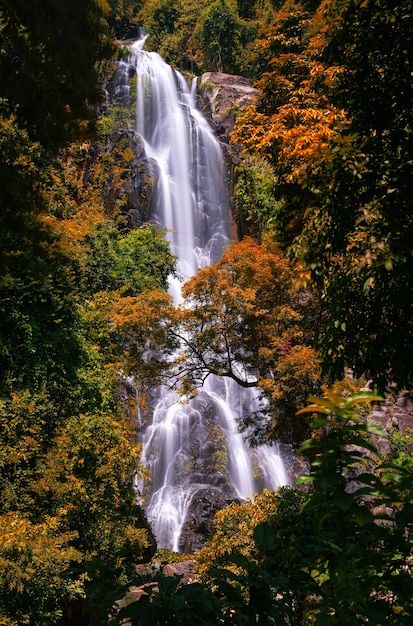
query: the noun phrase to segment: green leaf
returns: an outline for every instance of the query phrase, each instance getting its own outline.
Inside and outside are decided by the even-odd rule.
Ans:
[[[161,576],[158,581],[159,596],[165,597],[172,596],[176,591],[181,580],[183,576],[181,575],[176,575],[172,576]]]
[[[269,551],[274,545],[275,537],[273,528],[269,522],[261,522],[254,530],[253,537],[260,552],[265,553]]]
[[[381,402],[384,398],[381,396],[369,391],[359,391],[354,393],[345,400],[346,404],[353,405],[362,402]]]
[[[366,431],[374,435],[385,438],[387,437],[387,434],[382,427],[376,424],[371,422],[367,422],[366,425]]]
[[[300,476],[300,477],[296,479],[295,484],[302,484],[308,482],[315,482],[313,481],[317,479],[313,476]]]

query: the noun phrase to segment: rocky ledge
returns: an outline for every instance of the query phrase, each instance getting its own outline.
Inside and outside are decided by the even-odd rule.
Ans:
[[[235,123],[235,113],[237,109],[245,107],[253,103],[258,95],[258,90],[251,86],[246,78],[239,76],[216,72],[207,72],[198,78],[197,89],[199,100],[199,107],[202,113],[210,120],[211,124],[220,140],[229,144],[230,134],[234,127]]]

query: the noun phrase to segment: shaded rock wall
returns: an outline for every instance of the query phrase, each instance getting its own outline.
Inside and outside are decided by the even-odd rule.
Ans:
[[[239,499],[226,497],[221,488],[212,486],[199,489],[192,499],[181,534],[179,544],[180,551],[184,553],[192,553],[204,547],[206,539],[212,536],[214,529],[214,516],[216,512],[228,506],[233,502],[241,503]]]
[[[390,433],[394,430],[399,431],[403,434],[409,434],[409,429],[413,430],[413,394],[410,392],[405,392],[397,395],[397,398],[388,398],[383,402],[374,407],[369,418],[371,421],[381,426],[386,433]],[[382,456],[387,456],[390,452],[390,445],[387,439],[379,438],[375,442]],[[413,449],[410,451],[413,453]]]
[[[149,219],[151,198],[154,181],[154,167],[146,156],[141,140],[132,129],[120,129],[113,133],[110,144],[105,148],[113,161],[113,166],[103,190],[103,200],[105,208],[108,214],[119,212],[125,216],[130,227],[141,224]]]

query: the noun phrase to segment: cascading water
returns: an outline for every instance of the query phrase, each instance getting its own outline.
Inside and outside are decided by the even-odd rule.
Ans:
[[[256,409],[257,396],[253,390],[240,388],[232,381],[210,376],[198,396],[187,404],[180,403],[175,393],[162,388],[157,391],[152,422],[146,429],[143,438],[143,461],[150,473],[151,481],[143,487],[148,499],[146,510],[159,546],[177,550],[181,548],[181,532],[194,498],[207,489],[214,489],[229,499],[250,497],[264,487],[274,489],[288,482],[276,447],[264,446],[250,451],[237,430],[236,421],[244,412]],[[207,123],[195,106],[193,90],[188,89],[185,79],[166,64],[158,54],[144,51],[142,40],[133,45],[131,61],[135,68],[137,84],[136,131],[143,140],[147,157],[156,164],[155,187],[152,199],[152,214],[159,225],[167,229],[172,251],[178,258],[178,268],[183,280],[195,274],[198,268],[219,261],[224,246],[230,242],[229,207],[223,163],[220,147]],[[176,301],[180,301],[180,283],[171,280],[170,290]]]

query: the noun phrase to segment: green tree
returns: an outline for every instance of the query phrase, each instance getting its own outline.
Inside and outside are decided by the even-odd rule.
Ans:
[[[50,0],[28,4],[22,0],[13,3],[2,1],[0,34],[2,43],[0,57],[0,81],[2,85],[2,100],[17,117],[19,125],[27,130],[31,138],[39,141],[45,146],[56,146],[68,141],[86,130],[92,119],[90,109],[100,101],[101,95],[97,89],[98,69],[99,63],[113,52],[106,30],[105,17],[108,11],[106,0],[75,0],[69,4]]]
[[[61,248],[62,242],[56,232],[43,222],[32,218],[30,225],[35,239],[3,234],[3,252],[8,258],[3,265],[0,283],[0,305],[1,389],[3,393],[18,387],[40,388],[44,382],[50,388],[61,389],[76,378],[76,368],[81,362],[81,349],[75,328],[79,319],[76,304],[78,292],[77,283],[81,271],[73,257]]]
[[[22,229],[31,227],[29,222],[26,227],[23,220],[27,213],[38,213],[45,209],[44,187],[47,179],[47,174],[44,167],[42,150],[40,144],[31,141],[26,130],[22,129],[17,122],[15,115],[9,113],[6,106],[0,104],[0,141],[1,151],[0,170],[2,182],[0,193],[0,201],[1,211],[0,218],[3,232],[0,262],[4,264],[4,257],[7,252],[4,248],[6,244],[8,231]]]
[[[91,294],[101,291],[117,291],[126,296],[135,296],[147,289],[153,288],[166,289],[168,284],[168,277],[175,273],[175,257],[170,253],[169,243],[165,240],[163,231],[157,229],[152,225],[148,224],[123,234],[113,227],[108,229],[106,224],[102,224],[97,230],[86,237],[89,252],[86,267],[86,292]]]
[[[236,180],[234,190],[234,197],[237,217],[243,229],[247,230],[247,234],[259,239],[263,233],[270,230],[276,214],[275,204],[276,188],[276,181],[274,173],[268,162],[262,159],[247,156],[243,158],[240,164],[235,170]],[[282,210],[282,202],[278,201],[279,209]]]
[[[116,624],[122,624],[126,620],[134,626],[170,626],[174,625],[183,626],[191,626],[195,623],[205,626],[223,623],[221,604],[216,598],[204,590],[201,584],[194,583],[179,585],[181,577],[177,576],[172,577],[160,575],[157,581],[157,591],[149,586],[147,595],[141,596],[140,602],[133,602],[120,610]]]
[[[193,70],[197,68],[198,54],[197,46],[192,43],[193,34],[200,12],[208,5],[204,0],[197,2],[188,0],[181,2],[174,0],[164,0],[160,2],[153,0],[146,0],[143,4],[139,14],[141,22],[148,34],[148,39],[146,43],[149,49],[157,51],[168,63],[180,70]]]
[[[126,40],[126,39],[135,38],[139,35],[141,24],[137,16],[142,3],[141,1],[131,0],[107,0],[110,7],[110,13],[107,19],[112,30],[117,39]]]
[[[274,492],[265,490],[251,501],[238,505],[234,503],[215,515],[216,526],[214,534],[206,547],[197,554],[200,574],[205,586],[221,599],[225,608],[226,623],[248,624],[253,623],[269,623],[306,624],[303,618],[306,595],[309,591],[307,575],[301,569],[302,560],[301,543],[312,533],[312,513],[301,513],[301,509],[307,498],[306,494],[296,488],[286,487]]]
[[[232,6],[224,0],[218,0],[212,4],[208,8],[200,17],[199,24],[199,33],[200,47],[202,51],[209,68],[213,71],[232,73],[239,73],[239,66],[238,61],[241,50],[248,40],[247,27],[240,19]]]
[[[254,47],[260,26],[266,24],[273,10],[270,0],[262,2],[242,2],[220,0],[211,4],[205,0],[201,2],[193,0],[165,0],[160,3],[153,0],[145,0],[138,16],[149,35],[146,44],[148,48],[159,52],[167,62],[180,70],[185,70],[198,74],[209,71],[220,70],[227,72],[239,73],[242,69],[243,75],[250,77],[252,73],[250,60],[254,58]]]

